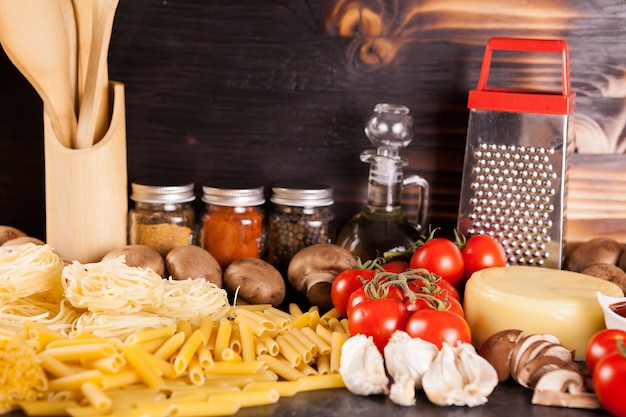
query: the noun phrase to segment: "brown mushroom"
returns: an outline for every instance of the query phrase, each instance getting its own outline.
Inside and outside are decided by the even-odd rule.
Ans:
[[[538,405],[567,407],[574,408],[597,409],[602,407],[600,402],[595,394],[587,391],[584,376],[580,371],[569,368],[560,368],[546,373],[537,381],[531,402]]]
[[[487,360],[495,369],[497,373],[499,382],[503,382],[509,379],[511,374],[510,363],[511,355],[515,346],[523,336],[523,331],[516,329],[508,329],[497,332],[490,337],[479,347],[478,354]]]
[[[619,286],[626,294],[626,272],[618,266],[613,264],[603,264],[594,264],[587,267],[581,271],[581,273],[599,278],[613,283]]]
[[[623,251],[623,246],[618,242],[611,238],[597,237],[581,244],[573,250],[571,254],[567,257],[566,264],[567,269],[575,272],[579,272],[591,265],[600,263],[617,265],[620,257]]]
[[[15,238],[28,236],[26,233],[14,227],[6,225],[0,225],[0,245],[4,244],[5,242]]]
[[[161,276],[165,276],[165,263],[163,258],[157,250],[145,245],[132,244],[134,245],[128,245],[112,250],[105,255],[101,260],[105,260],[123,256],[125,260],[126,265],[133,267],[140,267],[145,269],[149,268]]]
[[[289,282],[297,291],[306,294],[307,300],[313,305],[319,306],[322,310],[332,308],[330,293],[332,283],[337,275],[344,270],[355,267],[356,263],[353,255],[347,250],[335,244],[317,244],[303,248],[297,252],[290,262],[287,273]]]
[[[238,298],[249,304],[270,304],[275,307],[279,306],[284,300],[286,295],[286,284],[280,272],[272,265],[265,261],[255,258],[241,258],[231,262],[224,272],[223,279],[223,284],[225,289],[232,294],[236,293]]]
[[[187,245],[185,246],[175,247],[168,252],[165,259],[165,263],[166,269],[174,280],[182,280],[199,278],[203,278],[221,288],[222,286],[222,269],[217,261],[207,250],[195,245]]]
[[[8,240],[4,242],[1,246],[6,247],[11,246],[15,246],[24,244],[28,243],[32,243],[36,245],[43,245],[46,243],[41,240],[37,238],[29,236],[20,236]]]
[[[554,336],[550,334],[531,334],[520,339],[514,348],[510,358],[511,375],[517,374],[518,369],[522,362],[522,358],[526,351],[532,345],[537,342],[546,341],[552,343],[560,343],[558,339]]]

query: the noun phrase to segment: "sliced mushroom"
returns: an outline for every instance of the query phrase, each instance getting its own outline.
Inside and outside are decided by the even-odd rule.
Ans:
[[[510,359],[514,348],[518,342],[523,336],[523,331],[516,329],[506,329],[498,332],[489,337],[480,347],[478,354],[486,359],[496,370],[499,382],[503,382],[509,379],[511,374]]]
[[[532,403],[538,405],[567,407],[572,408],[597,409],[602,407],[600,402],[595,394],[587,391],[585,383],[584,375],[579,371],[571,369],[558,369],[546,373],[537,381],[532,399]]]
[[[512,376],[516,374],[522,358],[522,356],[531,345],[536,342],[542,341],[546,341],[552,343],[561,343],[554,335],[548,334],[532,334],[522,338],[515,346],[511,355],[511,363],[510,367]]]
[[[553,356],[539,356],[524,364],[519,368],[517,373],[513,377],[519,384],[526,388],[534,389],[537,383],[542,376],[549,372],[560,369],[566,369],[570,367],[570,363]]]

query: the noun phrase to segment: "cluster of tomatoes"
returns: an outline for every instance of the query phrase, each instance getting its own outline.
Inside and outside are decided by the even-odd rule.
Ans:
[[[445,342],[454,345],[458,341],[471,343],[471,330],[465,319],[458,287],[474,272],[483,268],[507,265],[503,247],[497,240],[486,235],[476,235],[467,240],[457,238],[456,242],[443,238],[435,238],[431,235],[426,241],[418,242],[408,262],[393,260],[380,264],[374,260],[369,266],[347,270],[337,275],[331,289],[331,298],[334,306],[343,317],[347,317],[350,334],[363,334],[371,337],[381,352],[395,330],[404,330],[411,336],[432,342],[439,347]]]
[[[593,382],[593,387],[599,400],[608,412],[617,417],[626,417],[626,402],[623,397],[626,392],[626,331],[618,329],[604,329],[594,335],[589,342],[586,351],[586,365]]]

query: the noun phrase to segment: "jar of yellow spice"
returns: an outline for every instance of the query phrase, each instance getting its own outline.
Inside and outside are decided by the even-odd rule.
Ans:
[[[147,179],[131,183],[131,198],[136,205],[129,212],[128,226],[129,230],[129,243],[145,245],[156,249],[163,257],[174,247],[189,245],[194,243],[195,235],[194,229],[195,219],[195,214],[192,203],[195,199],[194,183],[177,183],[166,180]]]

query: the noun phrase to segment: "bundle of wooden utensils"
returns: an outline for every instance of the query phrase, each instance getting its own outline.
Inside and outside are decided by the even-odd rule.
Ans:
[[[8,57],[31,84],[42,99],[56,137],[66,148],[79,149],[90,147],[103,137],[109,126],[110,114],[108,69],[107,58],[114,17],[119,0],[0,0],[0,42]]]

